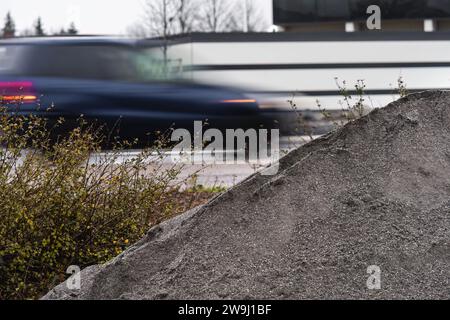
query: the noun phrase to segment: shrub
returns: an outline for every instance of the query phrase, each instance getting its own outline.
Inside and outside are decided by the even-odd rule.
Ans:
[[[102,136],[80,120],[80,126],[69,133],[66,137],[56,140],[50,139],[52,130],[46,128],[45,120],[31,116],[27,117],[9,114],[3,108],[0,112],[0,222],[0,299],[38,298],[52,287],[66,278],[66,268],[74,264],[82,268],[94,264],[103,263],[119,254],[130,244],[138,240],[154,224],[203,202],[211,196],[211,192],[200,192],[182,191],[177,177],[182,167],[174,166],[162,171],[157,150],[149,148],[126,160],[119,161],[121,147],[128,143],[117,144],[113,150],[101,153]]]

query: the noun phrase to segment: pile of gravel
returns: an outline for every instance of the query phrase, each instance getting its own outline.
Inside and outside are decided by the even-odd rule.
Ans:
[[[47,294],[44,299],[393,299],[449,299],[450,185],[450,92],[425,92],[411,95],[346,126],[341,129],[292,152],[281,161],[281,169],[275,177],[255,175],[204,206],[155,227],[141,241],[107,264],[82,270],[82,290],[70,292],[63,283]],[[367,289],[367,268],[373,265],[379,266],[381,273],[381,289]]]

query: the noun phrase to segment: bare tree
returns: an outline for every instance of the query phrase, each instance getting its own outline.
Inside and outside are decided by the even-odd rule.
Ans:
[[[266,21],[261,9],[256,2],[261,0],[240,0],[241,4],[240,10],[240,14],[237,14],[242,16],[242,26],[243,26],[241,30],[245,32],[258,32],[268,28],[270,24]]]
[[[182,34],[187,33],[194,31],[197,27],[200,18],[199,13],[200,5],[198,0],[176,0],[177,22],[178,22],[177,31]]]
[[[128,33],[133,36],[140,37],[160,37],[165,41],[170,35],[187,33],[195,31],[216,32],[241,31],[259,31],[265,28],[263,16],[261,11],[255,2],[257,0],[145,0],[144,4],[142,20],[134,25],[128,28]]]
[[[236,6],[234,1],[228,0],[204,0],[204,6],[202,14],[202,27],[203,31],[215,32],[232,31],[236,28],[238,19],[235,18],[236,12]]]
[[[176,0],[146,0],[144,3],[144,16],[143,23],[147,33],[153,36],[157,36],[165,39],[172,34],[175,33],[175,25],[177,13],[176,8]]]
[[[173,34],[188,33],[194,31],[198,28],[200,17],[199,13],[201,0],[145,0],[143,7],[143,15],[139,21],[126,29],[130,35],[137,37],[157,37],[166,38]]]

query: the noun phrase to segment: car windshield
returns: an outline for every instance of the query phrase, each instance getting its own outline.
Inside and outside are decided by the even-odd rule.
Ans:
[[[0,45],[0,74],[35,77],[55,77],[100,80],[143,82],[162,80],[175,77],[173,73],[167,72],[171,67],[155,54],[153,49],[136,49],[135,47],[107,45]]]

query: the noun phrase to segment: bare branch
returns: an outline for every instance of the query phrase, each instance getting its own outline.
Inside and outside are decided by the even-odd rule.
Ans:
[[[165,38],[175,33],[176,29],[175,24],[177,15],[176,6],[176,0],[146,0],[144,3],[144,9],[143,7],[144,14],[143,25],[149,34],[160,37]]]
[[[178,27],[179,33],[188,33],[196,30],[200,17],[199,13],[200,5],[198,0],[176,0]]]
[[[235,16],[236,12],[236,6],[234,1],[228,0],[204,0],[204,8],[202,14],[202,29],[205,31],[214,32],[235,31],[231,30],[237,25],[238,18],[237,20]]]
[[[241,30],[247,32],[259,32],[264,30],[269,27],[269,23],[265,19],[264,15],[261,9],[258,5],[258,0],[240,0],[240,6],[238,6],[238,11],[239,11],[236,15],[237,17],[241,17]]]

